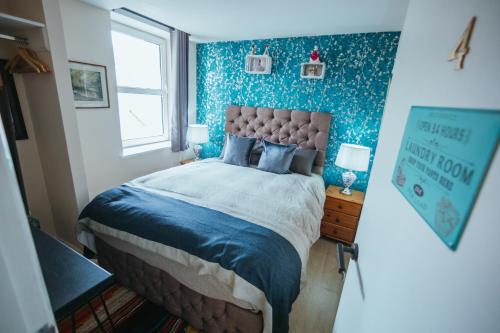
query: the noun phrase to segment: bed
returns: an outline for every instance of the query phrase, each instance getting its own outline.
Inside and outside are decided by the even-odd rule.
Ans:
[[[100,264],[116,274],[118,281],[158,304],[162,305],[171,313],[187,320],[194,328],[208,332],[288,332],[288,314],[306,279],[306,269],[310,246],[319,238],[325,196],[323,179],[320,175],[323,167],[331,115],[326,113],[233,106],[226,109],[225,132],[240,136],[249,137],[287,144],[294,143],[303,148],[316,149],[318,153],[314,162],[315,175],[307,176],[296,174],[277,175],[250,167],[242,167],[224,163],[218,158],[207,159],[143,176],[97,196],[83,211],[79,222],[78,237],[81,243],[96,252]]]

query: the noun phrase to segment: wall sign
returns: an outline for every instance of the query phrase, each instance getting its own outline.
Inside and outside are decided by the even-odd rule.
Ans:
[[[420,107],[413,106],[410,111],[392,179],[394,185],[417,211],[448,247],[454,250],[456,248],[491,160],[496,151],[500,134],[500,110],[486,110]]]

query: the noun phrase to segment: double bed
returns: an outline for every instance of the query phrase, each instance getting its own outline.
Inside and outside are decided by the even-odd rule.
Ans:
[[[310,176],[293,173],[280,175],[259,170],[254,167],[244,167],[228,164],[217,158],[207,159],[157,172],[131,181],[98,196],[83,210],[79,223],[79,241],[96,252],[100,264],[116,274],[118,281],[164,307],[171,313],[187,320],[194,328],[208,332],[288,332],[288,314],[306,279],[306,270],[310,246],[319,238],[325,197],[324,182],[320,174],[323,167],[331,115],[325,113],[233,106],[226,110],[225,131],[234,135],[285,144],[295,144],[304,149],[318,150],[314,163],[315,173]]]

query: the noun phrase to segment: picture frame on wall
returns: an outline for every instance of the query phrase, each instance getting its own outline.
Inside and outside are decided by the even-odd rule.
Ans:
[[[110,108],[107,76],[107,71],[106,66],[94,64],[75,61],[69,61],[69,67],[75,108],[79,109]]]
[[[247,55],[245,62],[245,72],[248,74],[271,74],[272,68],[272,58],[268,55]]]
[[[309,62],[311,63],[303,63],[301,64],[301,68],[300,77],[303,79],[324,79],[326,66],[325,63],[320,62],[314,63]]]

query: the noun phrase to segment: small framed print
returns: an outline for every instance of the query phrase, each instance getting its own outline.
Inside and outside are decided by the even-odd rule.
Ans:
[[[105,66],[80,62],[74,61],[69,61],[69,66],[74,102],[76,108],[110,108],[107,80],[107,72]]]
[[[324,79],[325,73],[325,63],[318,62],[316,63],[302,63],[301,66],[301,71],[300,75],[302,79]]]
[[[272,66],[272,58],[267,55],[247,55],[245,62],[245,72],[249,74],[271,74]]]

